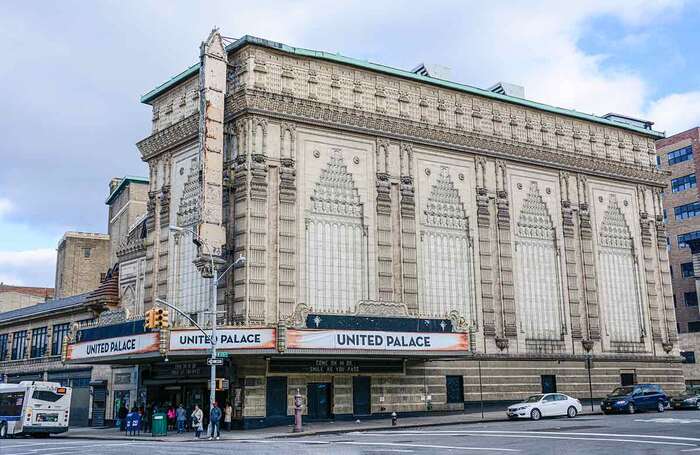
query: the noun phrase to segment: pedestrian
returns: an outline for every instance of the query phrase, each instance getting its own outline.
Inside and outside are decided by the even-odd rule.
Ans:
[[[128,414],[128,410],[124,404],[125,403],[121,402],[119,407],[117,417],[118,415],[118,422],[120,430],[121,431],[126,431],[126,418]]]
[[[185,429],[186,417],[186,411],[181,403],[177,408],[176,413],[177,429],[177,433],[184,433]]]
[[[220,438],[220,423],[222,415],[222,411],[219,407],[217,402],[214,402],[210,412],[210,424],[211,432],[209,435],[209,440],[211,440],[215,437],[218,441]]]
[[[191,417],[192,427],[195,432],[195,439],[199,439],[203,430],[203,412],[196,403],[194,406],[194,410]]]
[[[145,433],[147,426],[147,415],[146,415],[144,406],[138,406],[139,421],[142,427],[138,430],[140,431],[144,431]]]
[[[168,425],[168,429],[173,430],[174,430],[176,421],[176,413],[175,408],[171,404],[168,408],[167,413],[166,413]]]
[[[231,431],[231,427],[232,419],[233,409],[230,403],[231,402],[227,402],[225,407],[224,410],[224,422],[226,431]]]

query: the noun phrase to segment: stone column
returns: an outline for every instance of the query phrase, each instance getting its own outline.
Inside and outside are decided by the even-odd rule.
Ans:
[[[639,214],[643,262],[644,279],[646,284],[648,303],[649,319],[651,322],[651,335],[654,343],[658,342],[662,340],[662,335],[660,327],[660,319],[656,281],[656,268],[655,259],[656,253],[654,250],[653,237],[651,228],[653,223],[649,218],[646,205],[646,195],[647,189],[641,186],[637,186],[637,194],[640,213]]]
[[[298,276],[296,272],[296,206],[297,196],[295,158],[296,136],[295,126],[291,124],[282,124],[281,129],[281,158],[279,194],[279,318],[284,319],[292,314],[296,305],[296,282]]]
[[[392,265],[393,255],[392,247],[391,192],[391,186],[389,181],[388,164],[389,142],[378,138],[376,146],[376,192],[377,228],[377,264],[378,286],[378,301],[393,301],[393,269]]]
[[[593,249],[593,234],[590,216],[589,205],[589,191],[586,176],[579,175],[577,180],[579,207],[579,228],[580,250],[581,262],[583,266],[584,298],[584,304],[587,324],[587,338],[583,340],[584,347],[588,352],[592,347],[592,340],[600,340],[600,325],[596,276],[596,272]]]
[[[666,343],[663,344],[664,349],[670,351],[672,345],[678,343],[678,338],[675,311],[673,300],[673,294],[667,245],[667,234],[666,227],[663,221],[663,206],[661,198],[661,188],[655,188],[652,193],[655,217],[657,259],[660,276],[661,303],[662,313],[664,317],[666,336]],[[700,241],[694,241],[689,244],[692,254],[695,273],[700,273]],[[696,274],[696,289],[697,291],[699,283]]]
[[[500,286],[499,294],[502,317],[503,336],[507,338],[517,336],[516,316],[513,281],[512,249],[510,215],[508,195],[505,185],[506,181],[506,163],[499,160],[496,164],[496,216],[498,259],[498,282]]]
[[[569,306],[571,331],[572,339],[582,339],[582,333],[580,315],[580,307],[581,299],[579,287],[579,267],[578,260],[579,256],[577,247],[579,243],[576,237],[576,228],[571,201],[570,186],[570,173],[562,171],[560,174],[561,202],[563,237],[567,282],[567,286]]]
[[[410,143],[400,143],[401,172],[400,207],[402,258],[403,300],[409,310],[418,312],[418,297],[416,234],[416,214],[413,173],[413,151]]]
[[[247,266],[249,270],[248,285],[249,289],[248,306],[248,322],[257,323],[266,322],[266,310],[265,305],[268,274],[267,267],[267,262],[268,196],[267,168],[265,151],[267,130],[267,119],[255,117],[252,121],[252,152],[250,161],[249,226],[249,254]]]
[[[238,154],[233,169],[233,210],[234,254],[237,258],[240,255],[244,255],[249,263],[252,259],[249,254],[249,243],[248,222],[250,178],[249,174],[250,162],[250,147],[249,143],[250,133],[250,118],[241,118],[236,123]],[[231,319],[235,322],[248,322],[248,267],[232,270],[233,294],[233,305]]]
[[[483,316],[483,325],[484,335],[488,337],[496,337],[496,330],[494,300],[493,290],[494,280],[492,253],[493,249],[490,203],[486,186],[486,158],[476,156],[475,161],[477,222],[477,235],[479,243],[479,259],[481,283],[481,297]]]

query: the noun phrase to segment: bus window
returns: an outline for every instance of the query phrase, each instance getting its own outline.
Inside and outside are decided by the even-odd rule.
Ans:
[[[0,416],[20,416],[22,412],[22,407],[24,400],[25,392],[10,392],[6,393],[0,393]]]
[[[55,402],[64,397],[66,395],[56,393],[52,391],[40,390],[35,390],[32,395],[32,399],[48,402]]]

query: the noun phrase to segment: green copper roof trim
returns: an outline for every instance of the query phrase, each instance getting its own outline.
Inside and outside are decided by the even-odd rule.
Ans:
[[[367,69],[455,90],[524,106],[557,114],[630,130],[656,138],[665,138],[665,133],[646,129],[603,118],[597,116],[516,97],[496,93],[483,89],[463,84],[425,76],[380,64],[365,61],[327,52],[289,46],[285,44],[272,41],[248,35],[246,35],[225,47],[228,53],[249,44],[258,45],[301,56],[317,58]],[[148,104],[161,94],[199,72],[199,62],[181,73],[142,96],[140,102]]]
[[[122,192],[127,185],[133,182],[136,183],[149,183],[149,179],[145,177],[135,176],[124,176],[119,184],[110,194],[106,200],[104,204],[108,205]]]

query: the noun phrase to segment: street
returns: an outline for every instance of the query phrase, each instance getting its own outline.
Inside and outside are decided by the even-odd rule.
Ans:
[[[173,442],[110,440],[101,441],[56,437],[47,440],[25,438],[2,440],[1,455],[114,454],[130,452],[170,455],[198,453],[289,454],[376,454],[411,453],[415,454],[464,453],[579,454],[669,454],[700,453],[700,412],[688,411],[668,411],[662,414],[646,413],[632,415],[582,416],[572,419],[563,418],[545,419],[537,422],[523,421],[434,426],[399,430],[356,431],[348,433],[273,439],[244,439],[236,441],[209,441]]]

